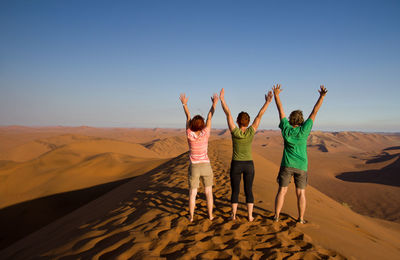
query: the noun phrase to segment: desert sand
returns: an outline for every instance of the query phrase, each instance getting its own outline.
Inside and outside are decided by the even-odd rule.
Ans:
[[[209,153],[215,177],[214,195],[215,205],[213,222],[207,219],[205,200],[202,188],[198,197],[194,224],[187,221],[187,189],[188,149],[183,129],[134,129],[78,127],[48,127],[36,128],[14,126],[0,128],[0,218],[1,222],[0,259],[80,259],[144,259],[153,258],[181,259],[201,258],[312,259],[395,259],[400,257],[400,181],[399,170],[400,136],[395,134],[371,134],[351,132],[312,132],[309,141],[309,185],[307,189],[307,225],[296,224],[296,203],[293,184],[290,186],[281,221],[275,224],[272,220],[275,193],[277,189],[276,178],[282,153],[282,140],[278,131],[258,130],[253,147],[253,153],[256,170],[254,186],[255,204],[255,222],[249,223],[246,218],[245,205],[239,205],[238,220],[230,221],[230,202],[229,166],[232,151],[229,133],[225,130],[213,130],[210,142]]]

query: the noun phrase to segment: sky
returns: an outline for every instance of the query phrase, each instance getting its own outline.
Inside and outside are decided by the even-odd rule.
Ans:
[[[314,123],[314,130],[333,131],[400,132],[400,1],[241,1],[237,0],[199,1],[82,1],[2,0],[0,4],[0,125],[126,127],[161,127],[184,128],[186,119],[179,99],[180,92],[189,95],[188,105],[192,115],[200,114],[205,117],[211,106],[211,95],[225,88],[225,97],[234,117],[241,111],[247,111],[253,119],[265,101],[264,96],[277,82],[282,85],[281,99],[287,116],[292,110],[301,109],[308,116],[318,98],[318,88],[322,84],[327,87],[328,93]],[[259,128],[278,130],[279,119],[276,104],[272,102],[263,117]],[[214,128],[227,128],[225,115],[219,103],[212,121]]]

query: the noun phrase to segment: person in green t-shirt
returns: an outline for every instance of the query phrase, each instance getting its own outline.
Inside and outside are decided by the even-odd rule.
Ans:
[[[222,89],[220,93],[220,98],[223,109],[225,113],[232,138],[233,149],[233,153],[230,171],[232,214],[232,219],[235,220],[237,210],[241,179],[243,174],[245,193],[248,212],[248,220],[253,222],[253,213],[254,199],[252,191],[252,186],[254,178],[254,166],[252,156],[252,142],[256,131],[259,125],[261,119],[272,99],[272,93],[270,90],[265,97],[265,103],[254,120],[252,125],[248,127],[250,120],[248,113],[242,111],[237,118],[238,127],[237,128],[234,122],[231,113],[224,99],[224,89]]]
[[[282,136],[284,140],[284,150],[279,173],[277,179],[279,186],[275,201],[275,213],[274,220],[279,222],[279,217],[284,201],[288,186],[293,175],[295,181],[298,209],[298,222],[302,224],[307,223],[304,219],[304,214],[306,205],[305,188],[307,184],[307,171],[308,167],[307,150],[307,140],[314,122],[316,115],[322,104],[327,91],[327,89],[321,84],[319,91],[320,96],[313,109],[308,119],[304,123],[303,115],[301,110],[296,110],[291,113],[288,120],[285,115],[279,95],[282,90],[280,84],[272,86],[275,100],[279,114],[280,120],[279,128],[281,129]]]

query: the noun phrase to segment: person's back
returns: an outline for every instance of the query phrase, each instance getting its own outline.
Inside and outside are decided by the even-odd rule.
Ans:
[[[189,156],[191,163],[205,163],[210,162],[208,156],[208,140],[210,135],[210,131],[206,128],[205,128],[198,133],[194,132],[189,128],[186,130],[189,149]]]
[[[280,85],[278,84],[273,86],[274,95],[279,115],[280,121],[279,127],[281,130],[282,136],[284,140],[284,149],[280,169],[277,178],[279,186],[275,201],[275,213],[274,220],[279,221],[280,212],[283,206],[285,196],[290,182],[293,176],[295,182],[299,217],[297,221],[303,224],[307,222],[304,219],[304,215],[306,203],[305,190],[308,180],[307,140],[314,122],[317,113],[327,92],[326,88],[321,85],[319,90],[320,96],[311,113],[308,119],[304,122],[302,111],[300,110],[296,110],[291,113],[288,120],[285,115],[279,95],[282,90]]]
[[[255,174],[252,153],[252,143],[256,131],[263,115],[272,99],[272,92],[270,91],[265,97],[265,102],[254,120],[253,124],[249,128],[248,126],[250,122],[250,116],[245,112],[240,112],[237,118],[236,122],[238,126],[235,125],[230,111],[224,99],[224,89],[221,89],[220,96],[221,104],[226,115],[228,126],[231,132],[232,139],[233,151],[230,172],[231,189],[232,219],[235,220],[239,200],[240,184],[242,176],[243,175],[245,195],[248,209],[248,217],[249,221],[253,221],[253,214],[254,199],[252,189]]]
[[[208,141],[211,129],[211,119],[214,113],[216,105],[218,101],[218,95],[216,94],[211,98],[212,102],[212,105],[208,114],[206,123],[204,122],[204,118],[198,114],[191,119],[190,114],[187,104],[188,99],[185,94],[181,94],[180,99],[182,103],[186,117],[186,135],[189,147],[189,156],[190,162],[188,172],[189,196],[189,221],[192,222],[194,216],[195,202],[198,188],[201,180],[203,184],[207,202],[207,206],[209,218],[211,221],[213,218],[213,196],[212,192],[213,180],[213,172],[207,152],[208,148]]]
[[[232,136],[233,152],[232,160],[239,161],[251,161],[252,159],[252,143],[254,136],[255,132],[254,127],[250,126],[243,132],[240,128],[236,127],[231,133]]]
[[[284,141],[284,148],[281,166],[296,168],[307,172],[308,165],[307,152],[307,140],[312,128],[313,124],[312,118],[307,119],[302,125],[297,127],[293,127],[286,118],[283,118],[280,123],[279,127],[281,130]]]

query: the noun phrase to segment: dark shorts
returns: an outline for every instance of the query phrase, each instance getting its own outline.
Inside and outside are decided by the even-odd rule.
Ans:
[[[304,189],[307,185],[308,176],[306,171],[290,167],[281,166],[280,169],[277,179],[277,183],[278,182],[280,187],[287,187],[291,181],[292,175],[294,178],[294,180],[296,188],[300,189]]]

